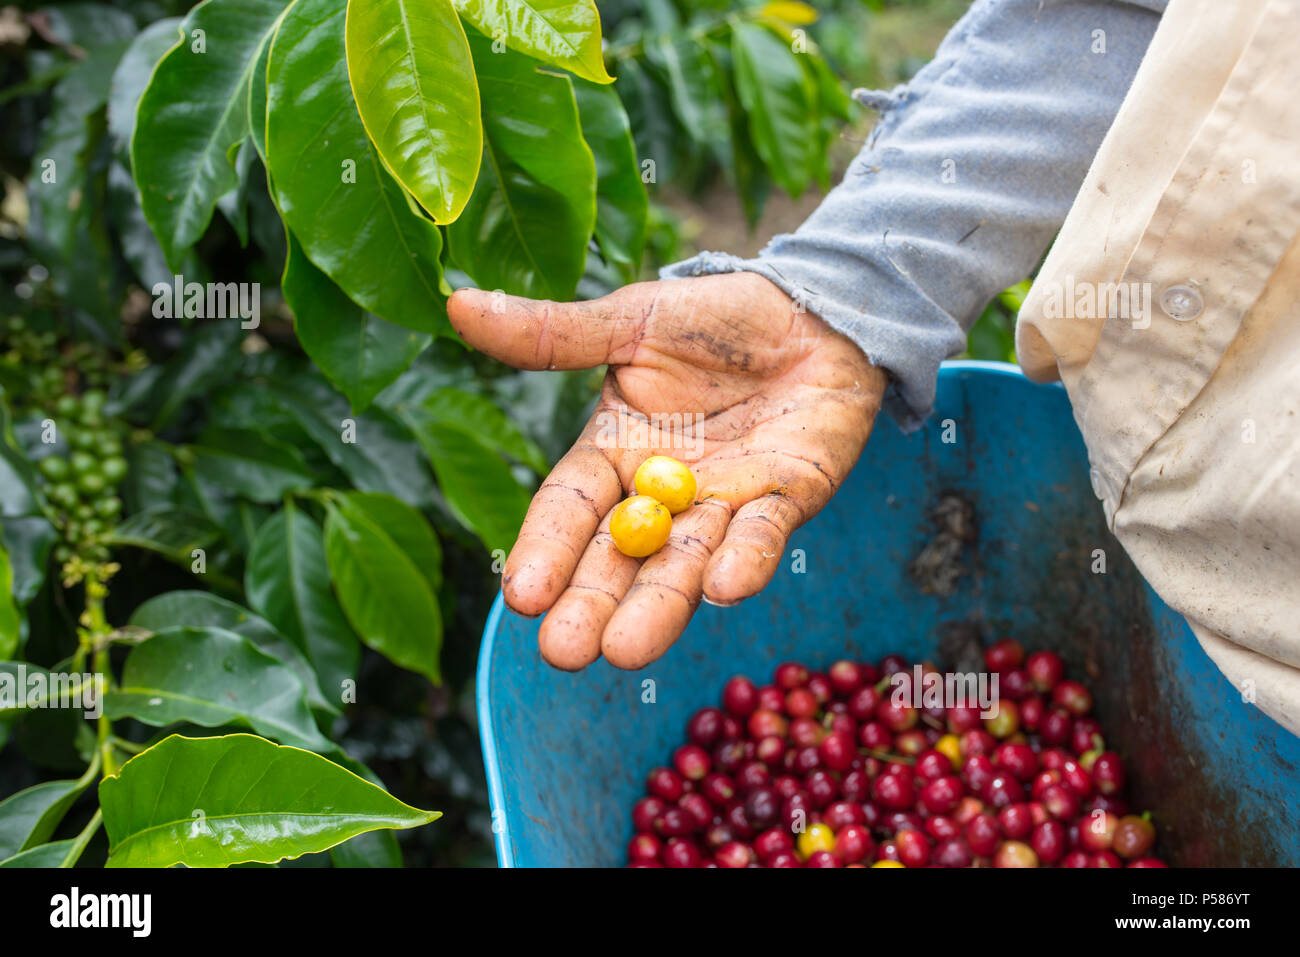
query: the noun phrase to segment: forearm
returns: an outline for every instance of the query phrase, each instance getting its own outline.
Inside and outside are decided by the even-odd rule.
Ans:
[[[1055,235],[1144,54],[1165,2],[1105,0],[980,0],[952,30],[932,60],[910,83],[887,93],[860,92],[857,98],[885,114],[840,184],[794,234],[776,236],[755,260],[708,252],[662,271],[666,278],[742,270],[759,272],[860,346],[874,364],[889,370],[894,382],[885,406],[904,428],[916,427],[930,411],[939,362],[963,349],[966,333],[993,294],[1029,274]]]

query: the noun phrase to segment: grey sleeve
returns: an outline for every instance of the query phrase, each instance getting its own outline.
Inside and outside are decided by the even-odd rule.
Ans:
[[[886,92],[855,91],[855,98],[884,114],[842,181],[795,233],[776,236],[754,260],[709,251],[660,271],[665,279],[735,271],[759,272],[860,346],[873,363],[890,371],[892,382],[884,407],[906,431],[917,427],[931,411],[939,362],[963,350],[966,333],[994,294],[1029,275],[1058,230],[1145,53],[1167,0],[978,0],[943,41],[933,60],[907,84]]]

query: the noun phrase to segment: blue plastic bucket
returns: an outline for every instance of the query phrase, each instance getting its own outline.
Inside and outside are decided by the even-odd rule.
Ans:
[[[935,414],[924,429],[907,436],[883,420],[846,484],[822,514],[797,533],[773,582],[762,594],[731,609],[702,606],[686,632],[662,659],[641,672],[622,672],[601,662],[576,675],[554,671],[540,659],[536,641],[538,623],[507,611],[498,597],[485,629],[477,672],[477,701],[499,863],[503,866],[615,866],[623,864],[632,807],[651,767],[667,763],[695,709],[717,703],[724,680],[740,672],[764,683],[778,662],[791,659],[821,667],[842,656],[873,660],[891,651],[944,664],[940,639],[962,623],[976,623],[985,639],[1014,636],[1029,648],[1052,648],[1091,686],[1108,741],[1127,761],[1132,806],[1154,810],[1164,857],[1181,865],[1300,865],[1300,741],[1246,703],[1202,652],[1187,625],[1149,590],[1105,527],[1099,503],[1089,487],[1087,458],[1063,388],[1031,384],[1013,365],[954,361],[941,370]],[[947,598],[921,592],[908,567],[935,533],[931,510],[948,493],[973,504],[979,540],[961,557],[967,571]],[[1096,548],[1105,552],[1106,572],[1095,574]]]

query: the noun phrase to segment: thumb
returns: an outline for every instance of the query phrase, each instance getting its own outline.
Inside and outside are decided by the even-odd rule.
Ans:
[[[659,282],[646,282],[628,286],[600,299],[570,303],[528,299],[497,292],[466,288],[455,291],[447,305],[450,322],[466,343],[516,368],[529,370],[589,368],[607,363],[617,364],[629,361],[636,344],[642,337],[657,297]]]

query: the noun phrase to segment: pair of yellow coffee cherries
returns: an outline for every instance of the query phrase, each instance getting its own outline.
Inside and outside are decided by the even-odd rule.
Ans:
[[[693,505],[697,488],[695,477],[683,463],[671,457],[658,455],[647,458],[634,473],[633,495],[616,505],[610,516],[610,532],[616,546],[625,555],[638,558],[649,556],[664,545],[671,532],[672,516]]]

